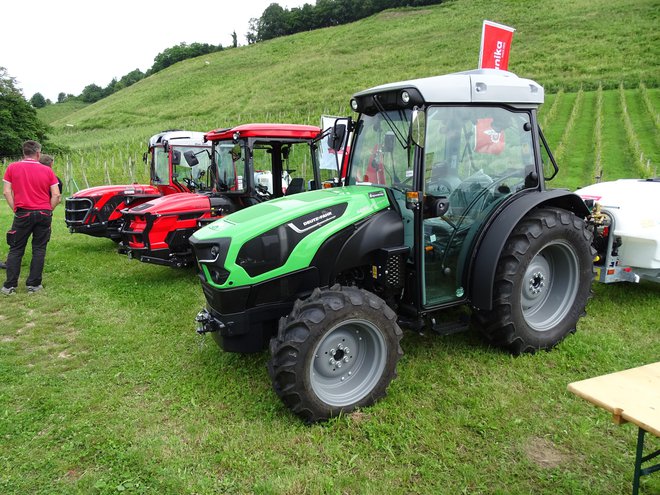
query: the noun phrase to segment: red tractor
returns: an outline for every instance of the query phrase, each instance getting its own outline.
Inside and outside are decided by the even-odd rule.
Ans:
[[[210,145],[204,142],[204,133],[191,131],[171,130],[154,135],[149,139],[148,152],[143,155],[145,163],[150,157],[151,184],[109,185],[92,187],[79,191],[65,201],[65,221],[71,233],[82,233],[97,237],[107,237],[117,242],[121,239],[120,228],[123,221],[121,210],[128,207],[132,207],[161,196],[176,193],[188,193],[208,189],[208,184],[202,180],[210,163]],[[195,155],[194,165],[187,161],[188,157]]]
[[[247,124],[228,129],[211,130],[204,138],[212,144],[212,162],[209,175],[211,189],[191,194],[175,194],[155,199],[121,211],[126,220],[121,230],[120,252],[140,261],[179,268],[190,265],[195,261],[188,239],[195,231],[225,215],[267,200],[338,183],[339,169],[337,156],[325,156],[329,151],[320,144],[323,133],[319,127],[307,125],[279,124]]]

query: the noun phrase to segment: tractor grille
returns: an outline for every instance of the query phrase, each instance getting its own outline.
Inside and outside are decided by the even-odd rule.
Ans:
[[[403,255],[396,255],[388,258],[386,263],[385,282],[386,286],[393,288],[402,287],[403,285]]]
[[[376,253],[374,261],[376,262],[372,265],[372,276],[381,285],[388,288],[402,288],[405,282],[405,261],[408,251],[407,246],[399,246],[401,247],[385,248],[379,249]]]
[[[67,198],[65,204],[65,221],[68,226],[84,225],[90,214],[93,207],[93,201],[88,198]]]
[[[151,221],[144,215],[137,215],[128,213],[124,215],[124,222],[120,230],[122,238],[122,242],[127,246],[131,248],[143,248],[147,247],[148,233],[153,222],[153,218]]]

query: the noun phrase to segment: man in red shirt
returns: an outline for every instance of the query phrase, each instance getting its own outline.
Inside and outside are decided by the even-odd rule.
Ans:
[[[32,257],[29,274],[26,283],[28,292],[36,292],[42,289],[42,276],[47,246],[51,233],[52,211],[60,201],[61,195],[59,191],[57,178],[52,169],[40,163],[41,145],[35,141],[26,141],[23,145],[23,160],[9,164],[3,179],[3,193],[10,207],[15,213],[11,230],[7,234],[7,242],[10,248],[6,263],[7,277],[0,291],[6,295],[16,294],[22,258],[29,238],[32,234]]]

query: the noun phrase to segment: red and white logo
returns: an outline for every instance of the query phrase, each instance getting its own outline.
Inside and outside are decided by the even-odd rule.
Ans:
[[[507,26],[484,20],[483,22],[482,37],[479,62],[479,68],[488,68],[504,70],[508,69],[509,54],[512,39],[515,29]]]
[[[504,130],[499,131],[499,132],[492,128],[493,118],[482,118],[477,121],[475,137],[476,139],[474,149],[476,153],[493,154],[500,154],[505,148],[505,137]]]

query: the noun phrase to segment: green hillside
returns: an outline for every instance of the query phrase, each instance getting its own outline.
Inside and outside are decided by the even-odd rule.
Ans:
[[[657,37],[658,3],[654,0],[591,0],[517,1],[453,0],[437,6],[386,11],[373,17],[347,25],[313,31],[184,61],[90,106],[53,121],[55,142],[69,146],[76,152],[57,163],[60,168],[69,160],[74,181],[97,183],[104,175],[120,180],[146,179],[145,171],[137,165],[148,136],[167,127],[205,130],[254,121],[317,123],[321,113],[346,114],[352,93],[377,84],[474,68],[478,61],[482,21],[486,18],[515,27],[509,70],[543,84],[549,95],[540,115],[549,114],[554,94],[564,95],[544,126],[553,148],[562,145],[563,165],[580,168],[580,172],[562,173],[557,180],[570,187],[591,181],[594,157],[595,90],[602,85],[602,146],[606,148],[615,140],[624,146],[616,153],[603,153],[609,177],[643,174],[633,155],[643,154],[651,175],[659,160],[658,121],[660,74],[660,44]],[[622,83],[628,103],[632,135],[626,134],[618,89]],[[581,88],[583,96],[572,123],[574,132],[564,135],[564,126],[573,111],[572,103]]]
[[[88,106],[90,104],[76,100],[70,100],[60,103],[54,104],[38,109],[37,110],[37,114],[40,120],[47,124],[51,124],[53,122],[58,121],[65,122],[68,116]]]

